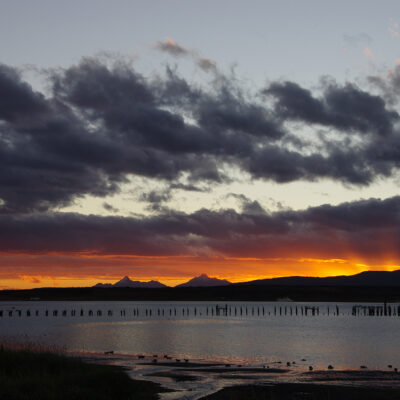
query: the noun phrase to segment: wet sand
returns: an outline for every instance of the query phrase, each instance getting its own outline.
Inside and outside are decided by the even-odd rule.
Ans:
[[[106,357],[98,355],[95,362],[116,364],[124,366],[129,369],[129,375],[134,379],[144,379],[160,384],[172,392],[159,394],[162,400],[176,400],[181,399],[200,400],[241,400],[263,399],[276,400],[389,400],[400,400],[400,374],[391,369],[385,370],[353,369],[328,370],[320,368],[313,371],[308,371],[308,365],[292,364],[286,368],[286,363],[272,362],[268,365],[250,365],[228,364],[198,360],[189,360],[185,362],[164,359],[160,357],[154,363],[154,357],[148,355],[143,359],[138,359],[137,355],[130,356],[114,354]]]

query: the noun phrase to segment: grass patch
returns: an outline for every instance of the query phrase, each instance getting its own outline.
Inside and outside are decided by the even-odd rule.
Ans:
[[[151,382],[133,380],[119,367],[83,363],[81,359],[52,352],[27,348],[23,349],[11,349],[0,345],[0,399],[15,400],[119,400],[141,399],[148,400],[158,399],[157,393],[164,391],[161,386]]]

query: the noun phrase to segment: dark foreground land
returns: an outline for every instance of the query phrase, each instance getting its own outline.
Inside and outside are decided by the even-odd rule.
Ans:
[[[19,349],[11,349],[0,346],[0,400],[154,400],[159,398],[158,394],[170,390],[162,388],[159,384],[146,381],[132,380],[121,367],[85,363],[79,358],[51,352],[27,348]],[[398,376],[392,372],[371,371],[366,373],[359,371],[336,371],[334,376],[321,371],[316,378],[316,382],[310,383],[280,383],[241,385],[227,387],[217,392],[202,398],[201,400],[384,400],[400,400],[400,389],[391,387],[391,384],[398,387]],[[380,381],[388,381],[389,387],[377,387],[373,385],[354,386],[367,378]],[[322,384],[317,380],[328,381],[332,379],[336,380],[330,384]],[[186,391],[182,391],[182,398],[185,398]],[[343,379],[344,384],[340,384]]]
[[[27,349],[18,350],[8,349],[0,346],[0,400],[119,400],[140,399],[149,400],[158,399],[157,393],[166,391],[157,384],[145,381],[132,380],[122,368],[111,366],[88,364],[75,357],[69,357],[48,351],[38,351]]]
[[[400,390],[388,388],[355,387],[347,386],[337,386],[310,384],[295,384],[284,383],[266,386],[260,385],[249,385],[235,386],[222,389],[218,392],[202,398],[201,400],[398,400],[400,397]]]
[[[45,288],[26,290],[0,290],[0,301],[19,301],[36,299],[46,301],[58,300],[63,301],[88,301],[92,300],[113,301],[231,301],[274,301],[280,298],[289,298],[294,301],[325,301],[374,302],[400,302],[400,286],[284,286],[276,285],[272,286],[258,285],[235,284],[230,286],[186,288],[161,288],[157,289],[145,288]]]

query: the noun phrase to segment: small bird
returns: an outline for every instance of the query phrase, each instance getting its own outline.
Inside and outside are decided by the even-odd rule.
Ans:
[[[360,369],[367,369],[367,366],[363,365],[362,366],[361,364]]]
[[[313,367],[311,366],[309,366],[309,371],[313,371]]]
[[[328,368],[329,370],[333,370],[335,368],[331,365],[329,365]]]
[[[392,364],[391,366],[390,364],[386,367],[391,368],[392,368]]]
[[[291,364],[292,363],[288,362],[285,364],[289,367]]]

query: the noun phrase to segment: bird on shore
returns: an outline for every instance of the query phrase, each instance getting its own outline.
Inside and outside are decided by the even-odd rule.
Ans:
[[[311,366],[309,366],[309,371],[313,371],[313,367]]]
[[[329,365],[328,368],[329,370],[333,370],[335,368],[331,365]]]

